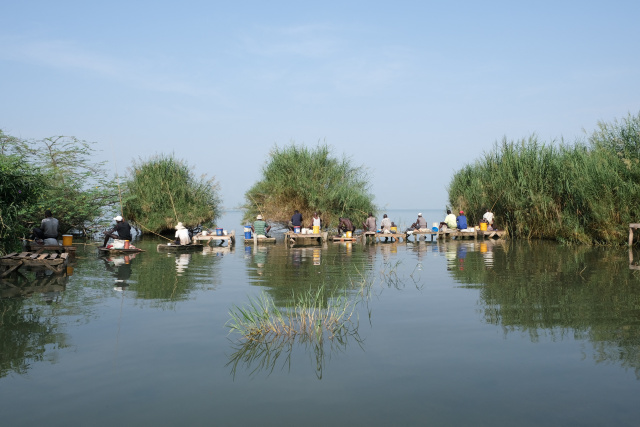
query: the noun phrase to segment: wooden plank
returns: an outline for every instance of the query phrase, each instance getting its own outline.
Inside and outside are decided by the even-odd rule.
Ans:
[[[51,253],[50,255],[49,253],[49,258],[47,259],[51,260],[54,260],[58,258],[59,254],[57,253]]]
[[[16,258],[25,258],[29,256],[30,254],[30,252],[23,252],[19,254]]]
[[[1,257],[3,258],[11,258],[19,254],[15,252],[11,253],[10,253],[4,256]]]
[[[7,276],[14,271],[18,269],[22,266],[22,263],[20,262],[10,267],[1,274],[0,273],[0,277],[5,277]]]
[[[39,255],[37,259],[39,260],[46,259],[48,256],[48,254],[42,254],[40,255]]]
[[[37,252],[33,253],[29,256],[29,258],[34,259],[38,258],[39,257],[39,253]]]

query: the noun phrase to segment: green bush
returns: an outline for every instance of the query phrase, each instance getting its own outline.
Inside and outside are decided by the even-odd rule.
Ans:
[[[598,129],[589,138],[587,143],[577,142],[572,145],[564,143],[541,143],[535,135],[516,142],[504,139],[474,164],[466,166],[455,174],[449,186],[449,197],[451,205],[466,212],[471,224],[478,223],[486,206],[494,211],[497,227],[508,229],[512,237],[556,239],[560,241],[605,244],[620,244],[627,240],[629,223],[638,221],[640,212],[640,116],[631,116],[611,124],[600,123]]]
[[[305,223],[310,220],[314,211],[318,212],[326,225],[332,224],[337,227],[339,216],[348,217],[356,224],[360,224],[367,216],[368,212],[375,212],[372,195],[369,191],[367,174],[363,167],[354,167],[348,158],[339,159],[332,156],[330,148],[326,145],[319,145],[314,149],[293,144],[283,148],[275,147],[270,153],[268,163],[263,167],[261,180],[252,186],[245,194],[244,221],[252,221],[258,214],[262,214],[271,221],[287,224],[296,208],[302,213]]]
[[[146,161],[134,162],[129,171],[129,177],[126,184],[127,190],[123,202],[123,214],[126,219],[141,227],[142,231],[163,232],[173,229],[178,222],[182,222],[188,228],[211,225],[219,215],[221,202],[218,192],[219,187],[213,178],[208,179],[204,177],[196,178],[186,163],[171,156],[157,155]]]

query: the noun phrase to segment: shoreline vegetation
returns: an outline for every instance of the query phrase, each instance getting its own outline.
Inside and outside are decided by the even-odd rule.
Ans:
[[[376,213],[366,170],[363,166],[353,166],[348,158],[344,157],[340,159],[333,156],[330,148],[327,144],[317,146],[313,149],[293,144],[282,148],[276,146],[270,151],[268,161],[262,170],[262,179],[252,186],[245,194],[244,214],[243,221],[252,222],[259,213],[268,220],[286,226],[296,208],[303,216],[305,224],[311,220],[313,212],[318,212],[324,226],[338,227],[339,217],[349,217],[356,227],[366,219],[369,212]]]
[[[564,243],[574,243],[615,245],[627,243],[629,223],[638,222],[640,215],[640,114],[610,123],[599,122],[598,129],[589,136],[586,142],[578,141],[573,144],[540,141],[536,135],[516,141],[502,140],[480,159],[455,173],[449,186],[449,203],[457,210],[465,210],[472,224],[478,224],[486,207],[494,212],[498,228],[507,230],[512,238],[537,239],[549,239]]]

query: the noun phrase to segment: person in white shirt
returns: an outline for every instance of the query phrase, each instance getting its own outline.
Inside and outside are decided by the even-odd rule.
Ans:
[[[483,215],[483,219],[487,221],[489,227],[493,228],[494,215],[488,208],[484,209],[486,210],[485,214]]]
[[[184,225],[180,222],[179,221],[175,228],[176,229],[175,238],[175,243],[178,244],[183,245],[187,245],[191,243],[191,241],[188,230],[183,226]]]

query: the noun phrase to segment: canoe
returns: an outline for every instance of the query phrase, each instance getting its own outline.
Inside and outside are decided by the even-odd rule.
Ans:
[[[145,251],[139,248],[131,248],[127,249],[121,248],[112,248],[98,247],[99,252],[102,253],[136,253],[143,252]]]
[[[204,246],[203,244],[178,245],[174,244],[158,244],[157,246],[157,250],[159,251],[163,250],[164,251],[172,250],[181,251],[198,250],[202,250]]]

